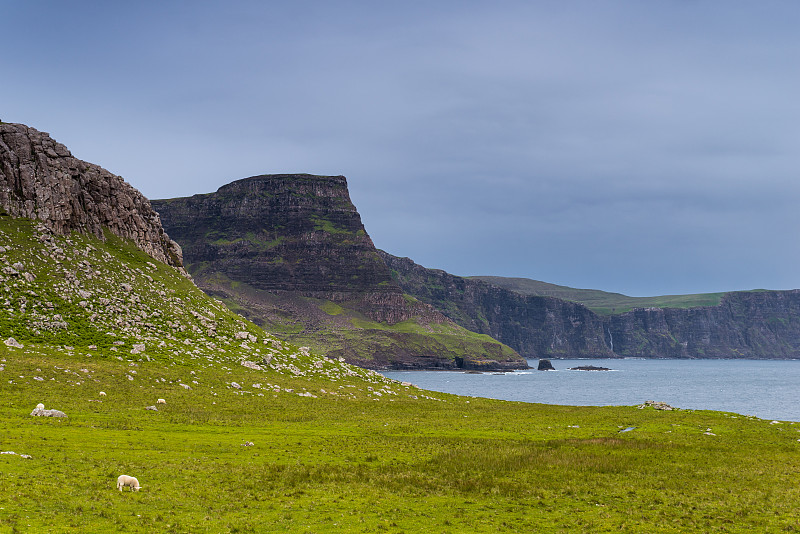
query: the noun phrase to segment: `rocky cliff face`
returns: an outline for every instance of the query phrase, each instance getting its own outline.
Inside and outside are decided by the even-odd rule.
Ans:
[[[615,357],[607,344],[604,325],[602,319],[582,305],[549,297],[525,296],[479,281],[455,276],[440,270],[427,269],[406,258],[398,258],[380,250],[381,256],[404,291],[433,306],[458,324],[473,331],[489,335],[507,344],[527,358]]]
[[[694,358],[744,358],[767,359],[800,357],[800,290],[785,291],[735,292],[726,294],[719,305],[684,309],[670,308],[655,308],[637,309],[627,313],[606,317],[605,322],[616,352],[621,355],[635,357]]]
[[[136,245],[154,258],[176,267],[183,267],[180,247],[168,237],[160,223],[159,217],[145,197],[121,178],[100,167],[75,158],[65,146],[53,140],[48,134],[20,124],[0,123],[0,209],[8,215],[41,220],[52,231],[64,235],[74,230],[94,235],[103,240],[104,227],[120,237],[134,241]]]
[[[398,258],[381,251],[382,257],[404,290],[436,308],[465,328],[487,334],[507,344],[528,358],[607,357],[682,358],[800,358],[800,291],[733,292],[725,295],[719,305],[688,308],[638,308],[626,313],[600,316],[579,304],[548,297],[526,296],[478,280],[461,278],[438,270],[426,269],[405,258]]]
[[[285,338],[364,366],[404,368],[458,367],[519,368],[527,365],[514,351],[492,340],[476,339],[430,306],[405,295],[378,254],[349,196],[344,176],[317,176],[304,174],[260,175],[232,182],[213,193],[184,198],[152,201],[169,233],[182,245],[186,265],[200,287],[224,299],[272,332],[284,333]],[[449,336],[443,345],[430,345],[433,334]],[[466,346],[464,357],[458,354]]]

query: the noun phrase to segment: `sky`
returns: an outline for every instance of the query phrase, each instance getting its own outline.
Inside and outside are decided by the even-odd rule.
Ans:
[[[79,157],[119,175],[151,199],[206,194],[231,181],[260,174],[297,172],[347,176],[350,194],[377,248],[453,274],[525,277],[573,287],[601,289],[636,296],[800,287],[800,31],[800,3],[792,1],[684,0],[467,1],[143,1],[139,2],[0,0],[0,24],[5,45],[0,56],[0,119],[45,130]]]

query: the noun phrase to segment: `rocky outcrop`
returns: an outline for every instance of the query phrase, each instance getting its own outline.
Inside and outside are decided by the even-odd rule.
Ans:
[[[404,291],[433,306],[462,326],[476,332],[485,333],[507,344],[528,358],[607,357],[677,358],[742,358],[765,359],[800,358],[800,290],[736,292],[724,294],[719,305],[684,308],[637,308],[629,312],[613,315],[598,315],[582,305],[549,297],[524,295],[476,280],[458,277],[439,270],[426,269],[405,258],[398,258],[381,251],[383,258]]]
[[[547,359],[540,359],[538,365],[537,370],[541,371],[556,370],[553,366],[551,361]]]
[[[182,245],[186,265],[198,285],[210,294],[226,299],[253,321],[291,341],[362,366],[377,368],[464,368],[472,366],[490,369],[527,368],[524,358],[494,340],[475,337],[429,305],[405,295],[378,254],[349,195],[345,177],[302,174],[258,175],[233,182],[212,193],[183,198],[152,201],[169,233]]]
[[[65,146],[55,141],[47,134],[21,124],[0,123],[0,214],[40,220],[54,232],[65,235],[72,231],[80,231],[104,239],[104,228],[122,238],[132,240],[136,245],[154,258],[176,267],[182,267],[181,248],[168,237],[160,223],[158,215],[144,196],[121,178],[96,165],[75,158]]]

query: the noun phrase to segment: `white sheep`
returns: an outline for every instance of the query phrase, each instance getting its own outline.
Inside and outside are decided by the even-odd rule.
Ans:
[[[37,403],[36,409],[40,410],[44,410],[45,408],[44,404],[40,403],[38,405]]]
[[[166,403],[165,399],[161,398],[160,398],[158,399],[157,400],[157,404],[166,404]]]
[[[137,479],[137,478],[126,475],[120,475],[117,480],[117,489],[122,492],[123,487],[127,486],[131,488],[131,491],[138,491],[141,487]]]
[[[99,392],[99,396],[106,396],[106,393],[104,391],[100,391],[102,392]]]

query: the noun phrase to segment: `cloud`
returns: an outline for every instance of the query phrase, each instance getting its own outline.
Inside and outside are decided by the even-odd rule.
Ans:
[[[390,4],[362,2],[273,2],[125,4],[17,4],[8,7],[6,41],[27,43],[6,56],[0,99],[5,105],[3,117],[49,131],[79,157],[104,165],[155,199],[211,191],[232,180],[269,171],[347,175],[352,196],[377,246],[459,274],[500,274],[640,294],[693,292],[755,287],[799,287],[792,236],[798,226],[800,110],[795,97],[799,75],[794,67],[799,8],[789,3],[763,5],[709,0],[661,3],[618,2],[451,2]]]

